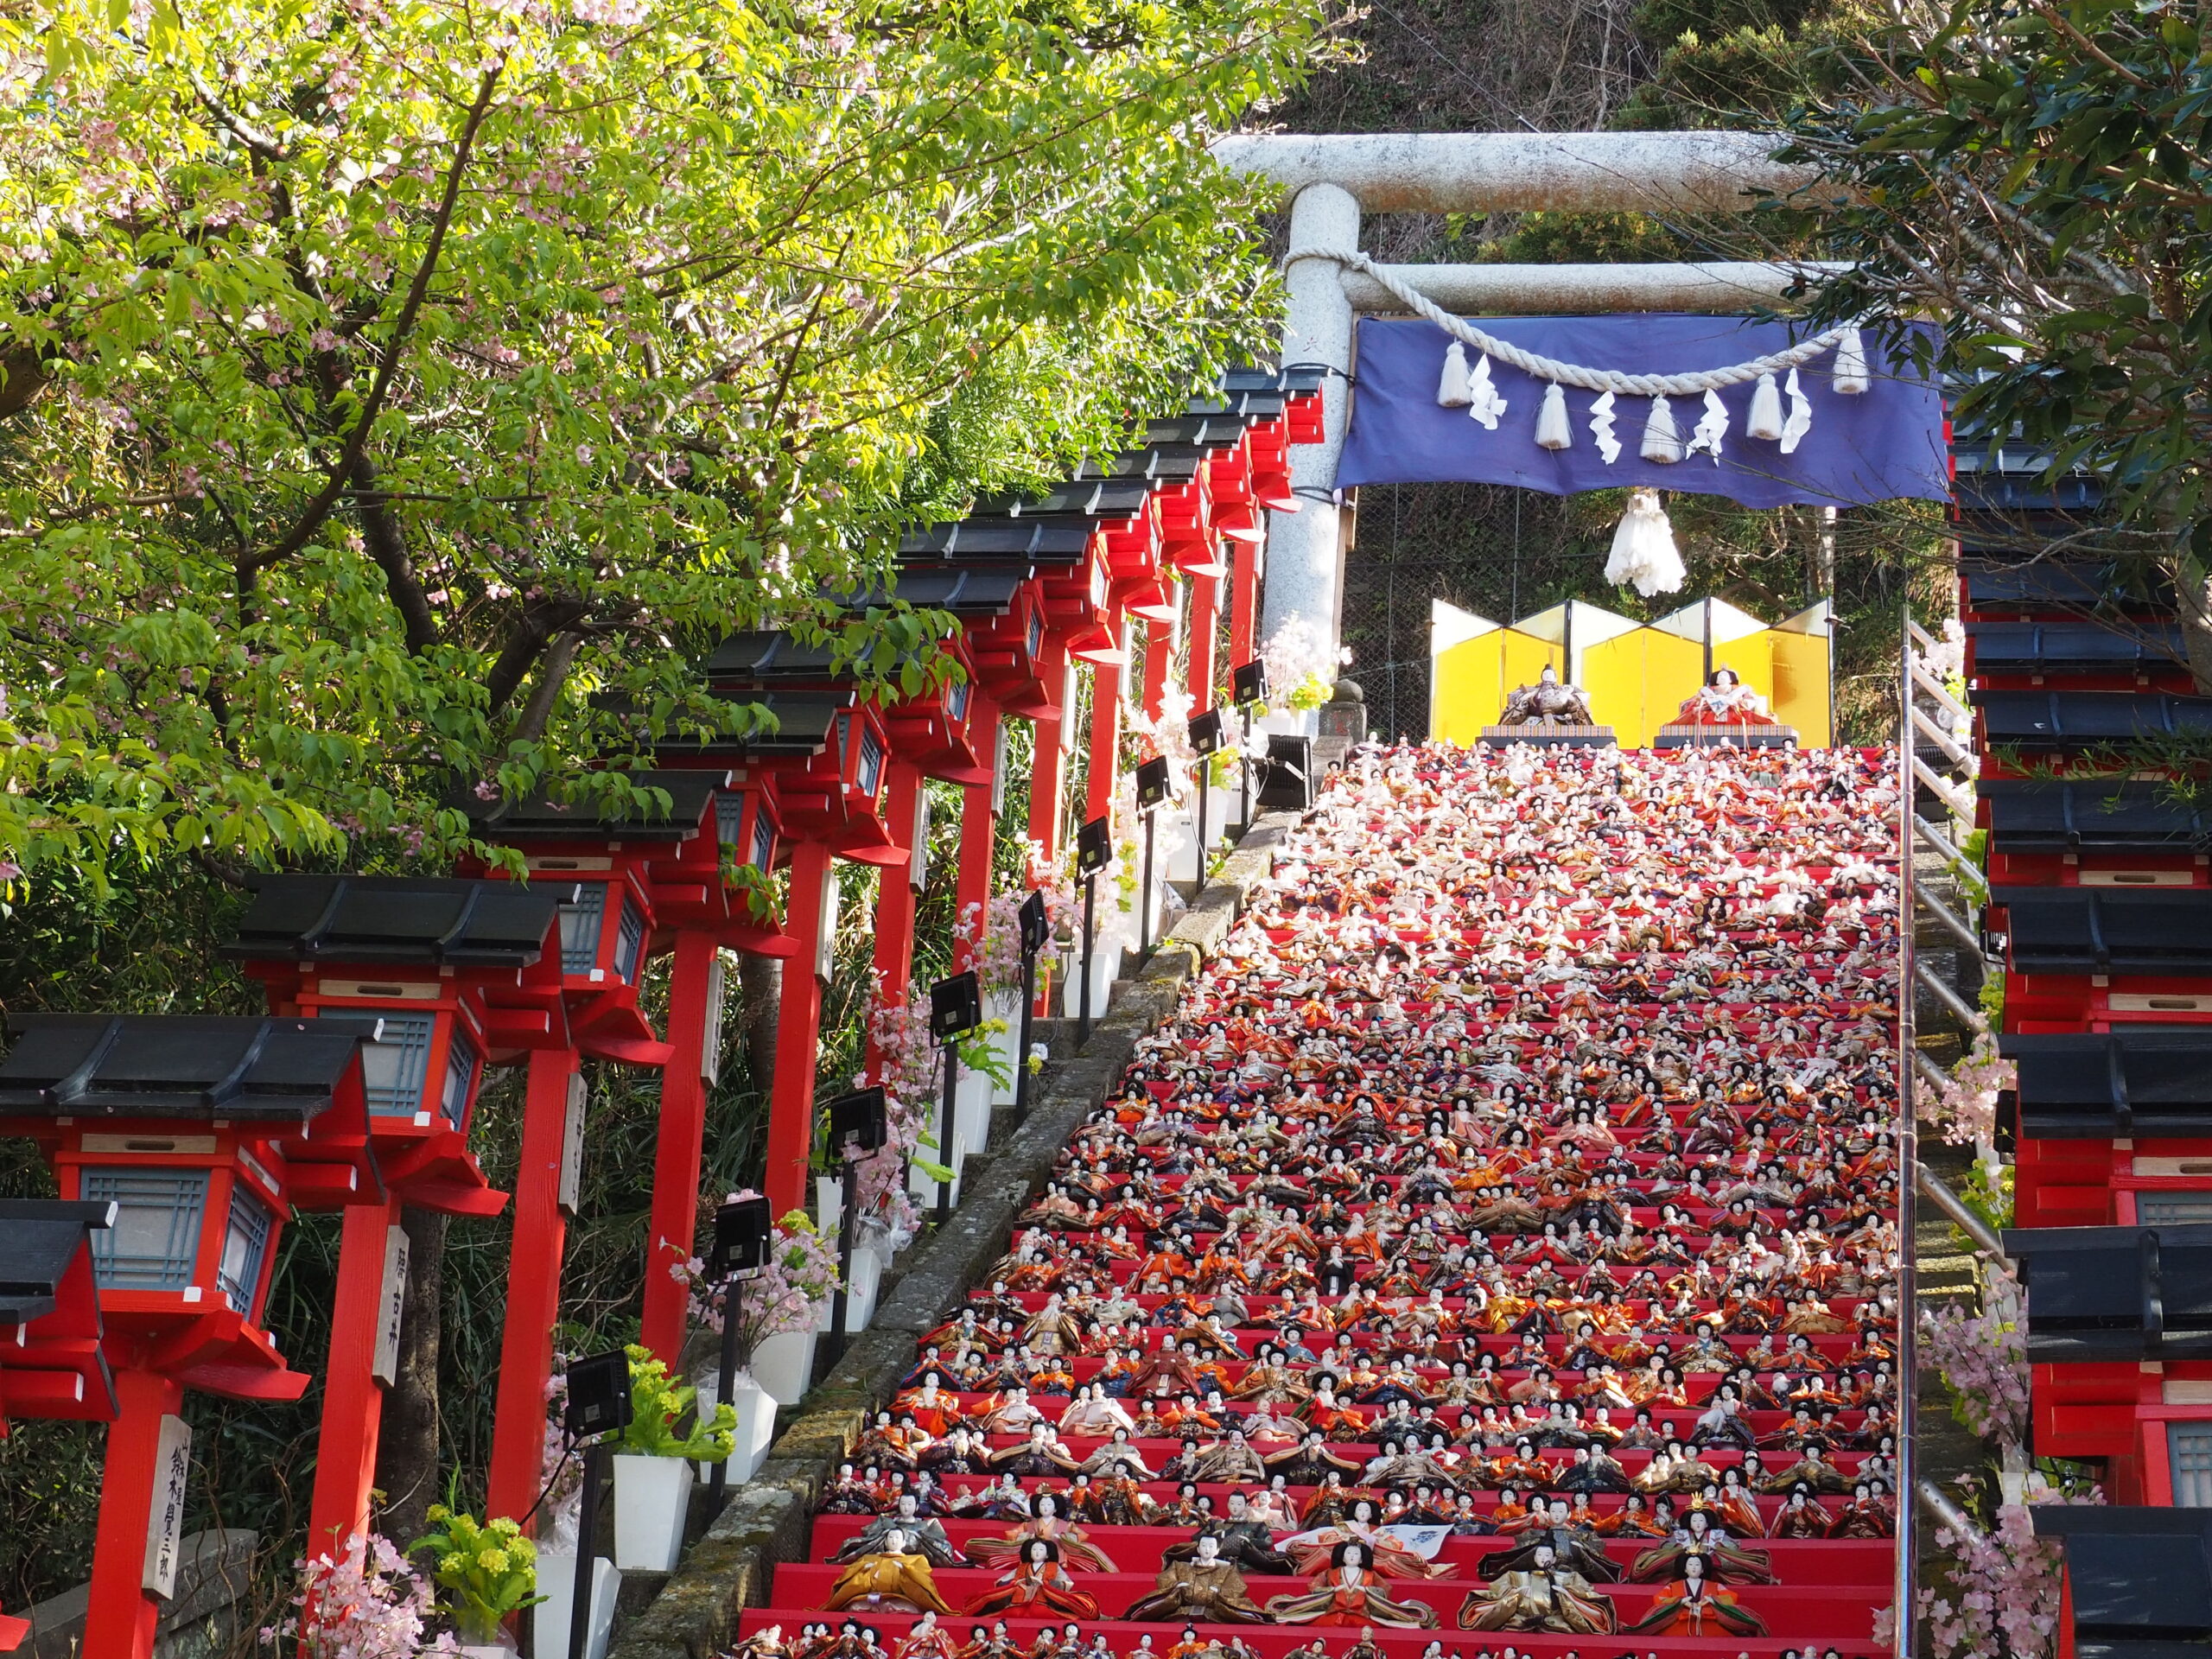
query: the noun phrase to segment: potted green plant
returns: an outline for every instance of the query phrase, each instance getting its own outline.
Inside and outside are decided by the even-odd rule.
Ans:
[[[513,1520],[502,1516],[480,1526],[472,1516],[436,1503],[426,1514],[436,1530],[415,1541],[410,1550],[429,1548],[435,1553],[434,1580],[447,1593],[439,1599],[454,1623],[462,1653],[485,1659],[510,1659],[516,1649],[503,1628],[509,1616],[541,1600],[536,1591],[536,1548]]]
[[[665,1363],[643,1347],[629,1345],[632,1419],[619,1437],[613,1461],[615,1473],[615,1561],[621,1571],[671,1572],[681,1554],[685,1516],[693,1477],[692,1460],[713,1461],[730,1456],[736,1421],[733,1407],[718,1403],[707,1421],[682,1433],[676,1426],[693,1410],[696,1390],[671,1380]]]

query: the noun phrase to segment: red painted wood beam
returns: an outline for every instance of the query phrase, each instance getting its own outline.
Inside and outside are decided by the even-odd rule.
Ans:
[[[380,1435],[383,1388],[372,1373],[378,1338],[387,1316],[386,1280],[390,1234],[398,1217],[399,1203],[389,1198],[382,1203],[347,1206],[342,1216],[340,1262],[308,1535],[308,1557],[343,1561],[349,1538],[370,1530],[370,1499]],[[437,1309],[415,1310],[415,1317],[437,1318]]]
[[[550,1372],[567,1223],[560,1203],[570,1091],[579,1062],[575,1050],[562,1048],[531,1052],[515,1196],[515,1215],[488,1487],[487,1515],[522,1520],[537,1506],[541,1484],[546,1408],[545,1389]]]
[[[164,1417],[180,1414],[184,1389],[179,1382],[158,1372],[124,1367],[114,1374],[119,1414],[108,1429],[105,1464],[97,1525],[84,1650],[104,1659],[151,1659],[159,1608],[156,1598],[143,1587],[148,1554],[149,1526],[157,1491],[159,1445]]]
[[[972,969],[987,932],[996,830],[996,783],[972,784],[964,787],[956,885],[956,930],[953,965],[955,973]],[[995,769],[998,761],[999,705],[977,691],[971,713],[972,745],[978,758]]]
[[[1125,662],[1094,664],[1086,781],[1086,821],[1110,814],[1119,777],[1119,746],[1122,690],[1127,674]],[[1129,624],[1126,619],[1116,620],[1117,645],[1126,652]]]
[[[819,943],[835,882],[834,861],[828,848],[816,840],[800,840],[793,845],[786,929],[799,948],[785,963],[781,991],[764,1190],[775,1216],[804,1205],[812,1143],[819,1022],[823,994]]]
[[[665,1034],[674,1053],[664,1068],[639,1342],[677,1370],[688,1325],[689,1290],[671,1271],[690,1259],[696,1240],[706,1108],[703,1056],[715,1035],[706,1029],[712,1013],[711,983],[716,948],[710,932],[688,928],[677,934]]]

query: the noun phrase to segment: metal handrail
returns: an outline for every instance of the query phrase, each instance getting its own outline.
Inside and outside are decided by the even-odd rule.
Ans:
[[[1913,724],[1923,734],[1933,740],[1952,766],[1961,766],[1970,765],[1972,759],[1971,752],[1961,746],[1924,710],[1916,706],[1910,711]]]
[[[1967,1002],[1916,958],[1912,967],[1912,980],[1936,998],[1956,1020],[1977,1033],[1987,1031],[1987,1018]]]
[[[1922,887],[1916,892],[1916,904],[1960,939],[1967,948],[1979,953],[1981,949],[1980,938],[1972,927],[1931,893]]]
[[[1972,800],[1960,792],[1957,785],[1943,779],[1908,751],[1910,779],[1925,785],[1950,807],[1954,816],[1962,821],[1970,823],[1975,815]],[[1910,792],[1908,788],[1905,798],[1910,801]],[[1910,722],[1905,722],[1906,730],[1910,732]]]
[[[1916,1189],[1945,1214],[1946,1217],[1967,1234],[1978,1249],[2009,1266],[2009,1259],[1997,1234],[1950,1189],[1948,1185],[1923,1165],[1916,1167]]]
[[[1972,716],[1970,709],[1956,699],[1944,684],[1928,670],[1925,665],[1916,659],[1911,665],[1912,677],[1916,688],[1938,702],[1964,722],[1971,725]]]
[[[1917,976],[1914,936],[1914,782],[1924,773],[1947,803],[1952,794],[1915,755],[1913,636],[1917,635],[1926,649],[1934,644],[1913,620],[1909,607],[1901,607],[1904,624],[1900,645],[1897,825],[1899,898],[1897,1081],[1902,1169],[1916,1179],[1920,1167],[1916,1119],[1909,1067],[1917,1051],[1912,988]],[[1907,1494],[1916,1490],[1917,1413],[1916,1260],[1914,1194],[1916,1179],[1900,1182],[1897,1220],[1899,1252],[1896,1552],[1891,1619],[1895,1659],[1912,1659],[1916,1599],[1914,1593],[1918,1540],[1917,1522]]]

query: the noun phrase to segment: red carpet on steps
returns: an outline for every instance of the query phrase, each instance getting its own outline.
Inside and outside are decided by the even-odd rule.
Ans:
[[[1248,912],[1069,1150],[1007,1255],[944,1327],[826,1497],[807,1562],[779,1569],[769,1606],[746,1614],[741,1649],[764,1659],[1323,1659],[1580,1655],[1867,1656],[1881,1651],[1894,1573],[1897,914],[1894,758],[1879,751],[1484,753],[1419,747],[1363,750],[1333,779]],[[1235,1566],[1170,1562],[1212,1536]],[[1052,1544],[1039,1567],[1017,1563],[1031,1539]]]

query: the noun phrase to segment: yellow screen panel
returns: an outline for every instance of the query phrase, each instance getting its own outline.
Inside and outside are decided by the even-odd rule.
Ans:
[[[1769,632],[1775,690],[1771,704],[1776,718],[1796,728],[1801,747],[1824,747],[1834,744],[1830,683],[1830,641],[1825,634]]]

